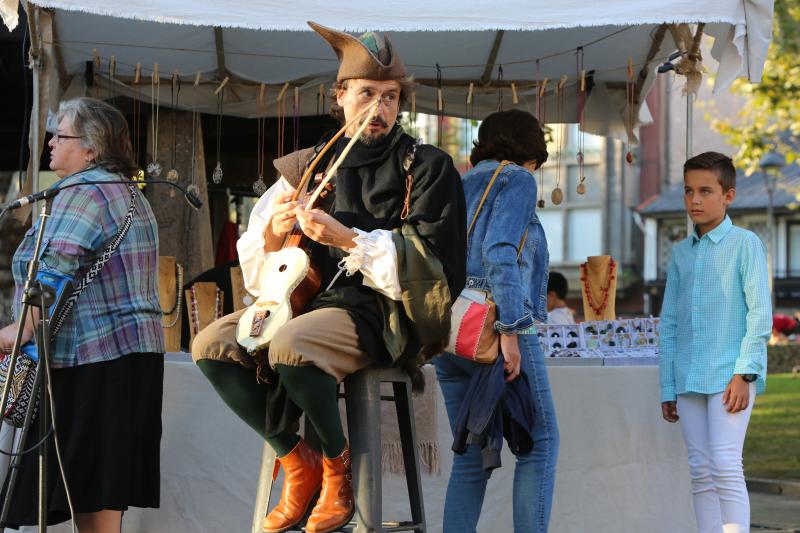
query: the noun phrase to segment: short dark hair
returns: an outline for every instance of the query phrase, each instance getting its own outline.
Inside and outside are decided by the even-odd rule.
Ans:
[[[486,117],[479,127],[478,136],[470,156],[471,163],[475,165],[484,160],[490,159],[511,161],[519,165],[531,161],[536,161],[539,167],[549,158],[544,133],[537,119],[525,110],[511,109],[493,113]]]
[[[555,271],[550,271],[548,279],[547,292],[554,292],[559,299],[565,299],[568,292],[568,283],[566,277],[562,274]]]
[[[731,158],[723,154],[717,152],[709,151],[695,156],[687,160],[684,164],[684,178],[688,170],[710,170],[716,172],[718,177],[718,181],[725,192],[736,187],[736,171]]]

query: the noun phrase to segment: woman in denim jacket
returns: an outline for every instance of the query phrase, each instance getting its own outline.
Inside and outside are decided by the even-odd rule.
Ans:
[[[470,159],[475,167],[462,177],[468,212],[467,220],[471,220],[488,183],[502,160],[511,162],[502,169],[490,191],[469,238],[467,264],[467,288],[489,290],[497,307],[496,330],[501,333],[500,344],[507,381],[515,379],[521,371],[528,377],[535,410],[535,423],[531,433],[534,439],[533,451],[517,457],[513,491],[513,518],[515,532],[538,533],[547,531],[552,500],[559,439],[557,424],[548,378],[534,324],[546,321],[546,290],[548,274],[548,252],[545,234],[535,212],[537,194],[536,181],[532,173],[546,161],[548,155],[543,132],[536,118],[524,111],[508,110],[492,114],[483,121]],[[455,456],[447,491],[444,512],[444,532],[475,532],[487,483],[479,445],[471,443],[466,454]],[[479,364],[445,352],[434,361],[452,429],[472,375],[478,368]],[[525,240],[520,256],[517,251],[524,234]]]

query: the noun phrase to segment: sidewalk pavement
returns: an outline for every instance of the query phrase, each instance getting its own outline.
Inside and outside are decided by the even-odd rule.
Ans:
[[[751,533],[800,533],[800,495],[791,495],[761,492],[750,490],[751,512]]]

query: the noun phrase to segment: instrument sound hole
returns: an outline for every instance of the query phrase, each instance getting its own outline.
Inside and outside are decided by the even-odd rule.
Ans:
[[[279,272],[283,272],[287,269],[287,265],[285,264],[281,264],[279,268]]]
[[[266,310],[265,313],[265,318],[267,318],[271,315],[271,311],[270,310]]]

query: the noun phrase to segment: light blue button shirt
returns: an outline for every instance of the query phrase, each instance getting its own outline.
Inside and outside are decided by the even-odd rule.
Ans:
[[[674,401],[677,394],[690,393],[716,394],[723,391],[734,374],[758,374],[757,392],[764,392],[767,367],[766,343],[771,334],[772,314],[765,249],[763,243],[753,232],[734,226],[727,215],[721,224],[700,238],[696,233],[674,246],[670,260],[661,317],[659,352],[659,364],[662,401]]]

